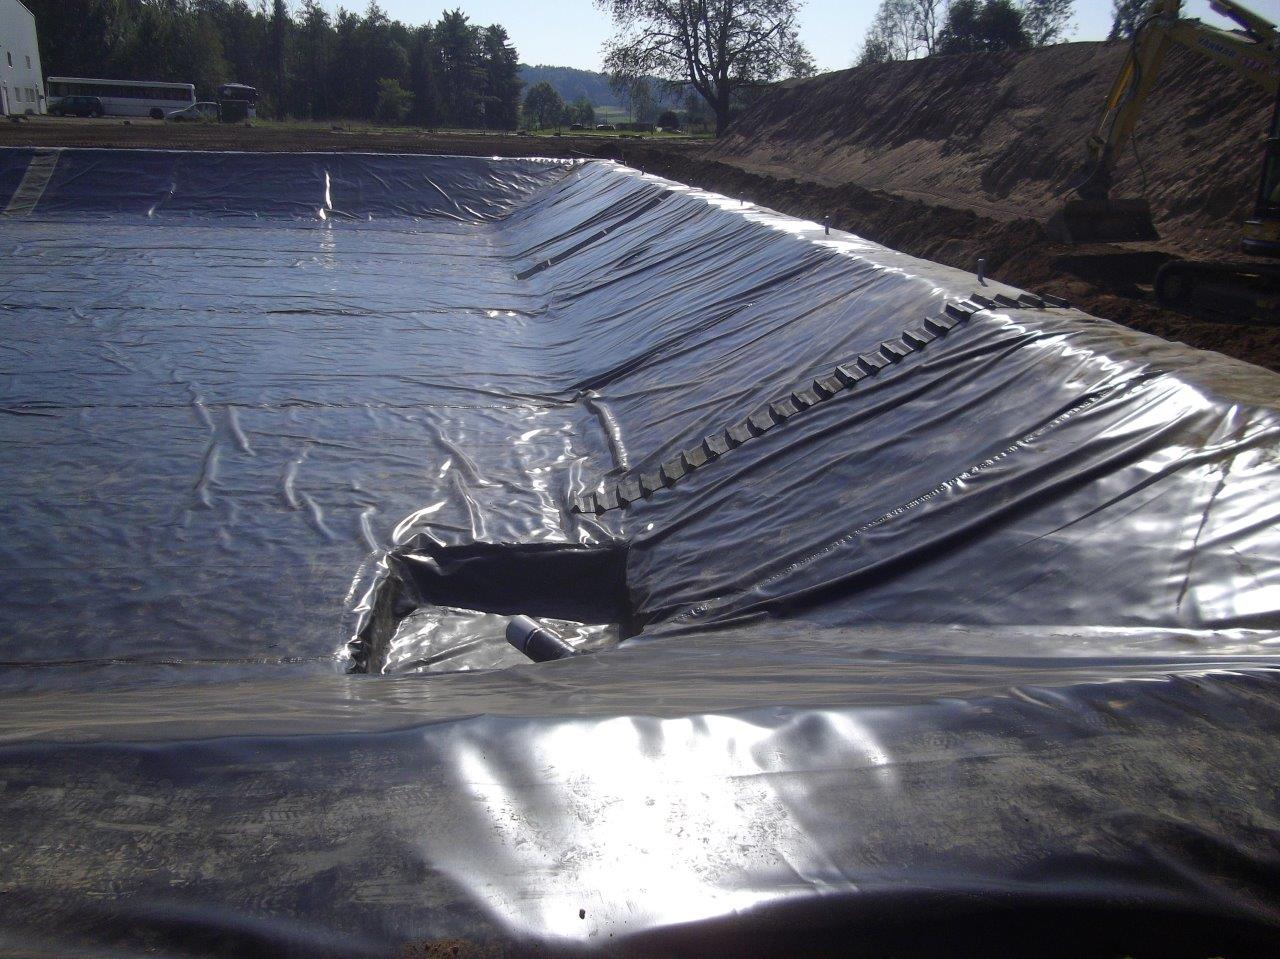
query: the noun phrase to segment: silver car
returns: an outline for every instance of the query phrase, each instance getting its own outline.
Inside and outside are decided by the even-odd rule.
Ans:
[[[199,101],[183,109],[168,113],[165,118],[168,122],[217,122],[220,118],[220,107],[218,103],[210,101]]]

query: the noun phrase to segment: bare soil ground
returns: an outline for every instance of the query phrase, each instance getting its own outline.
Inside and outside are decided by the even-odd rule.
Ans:
[[[171,124],[145,119],[129,120],[37,117],[10,124],[0,123],[0,146],[41,146],[197,150],[233,150],[273,152],[359,152],[568,157],[601,141],[599,137],[556,137],[477,132],[440,132],[401,127],[385,128],[362,125],[260,122],[253,125]]]
[[[711,152],[714,157],[763,174],[800,176],[827,185],[852,183],[933,204],[970,209],[991,219],[1046,218],[1077,182],[1086,147],[1128,43],[1077,42],[1017,53],[946,56],[839,71],[774,89],[741,118]],[[1116,167],[1115,195],[1144,196],[1151,202],[1162,239],[1183,253],[1210,253],[1233,249],[1256,192],[1264,139],[1274,100],[1219,65],[1174,46],[1168,56],[1140,118],[1132,147],[1125,150]]]
[[[269,151],[358,151],[479,155],[597,157],[618,159],[649,172],[733,196],[740,196],[793,215],[820,220],[903,251],[965,269],[975,270],[979,256],[987,260],[987,274],[1028,290],[1058,294],[1085,311],[1152,333],[1280,370],[1280,329],[1203,322],[1158,309],[1150,301],[1150,284],[1160,263],[1179,251],[1179,244],[1071,247],[1048,242],[1037,218],[993,213],[845,182],[820,182],[786,166],[769,173],[726,154],[725,143],[597,137],[522,137],[513,135],[340,128],[300,124],[260,124],[256,126],[175,126],[146,121],[40,119],[0,126],[0,146],[66,146]]]
[[[1086,144],[1127,48],[1124,43],[1072,43],[1020,53],[941,57],[851,69],[782,85],[763,97],[701,159],[743,171],[742,191],[771,186],[781,208],[806,214],[830,213],[832,222],[907,252],[970,269],[984,256],[991,274],[1021,287],[1060,295],[1089,312],[1144,330],[1280,370],[1280,316],[1275,329],[1206,323],[1155,307],[1151,290],[1157,268],[1172,256],[1236,260],[1242,222],[1253,206],[1272,101],[1227,70],[1177,47],[1172,49],[1138,126],[1133,146],[1117,164],[1114,195],[1149,199],[1162,240],[1148,244],[1068,246],[1049,242],[1041,225],[1079,179]]]

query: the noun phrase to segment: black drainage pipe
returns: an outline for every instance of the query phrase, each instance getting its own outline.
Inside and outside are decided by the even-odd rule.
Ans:
[[[517,615],[510,620],[506,629],[506,638],[508,643],[535,662],[543,662],[570,657],[576,653],[556,632],[527,616]]]

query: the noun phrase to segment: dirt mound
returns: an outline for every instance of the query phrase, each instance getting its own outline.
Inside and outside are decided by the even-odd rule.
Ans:
[[[1085,144],[1126,49],[1123,43],[1070,43],[1022,53],[962,55],[861,67],[785,84],[765,95],[717,144],[712,155],[748,169],[777,176],[797,176],[830,186],[849,183],[945,206],[966,208],[995,219],[1045,218],[1077,179]],[[1261,158],[1260,148],[1271,106],[1266,96],[1218,66],[1175,47],[1136,133],[1137,152],[1129,150],[1118,166],[1116,195],[1144,195],[1151,201],[1161,233],[1172,248],[1187,253],[1223,253],[1235,249],[1240,224],[1252,205]]]

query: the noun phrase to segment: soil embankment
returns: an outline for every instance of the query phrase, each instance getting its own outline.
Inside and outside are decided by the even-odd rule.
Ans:
[[[726,192],[741,191],[787,212],[818,218],[910,253],[971,270],[984,257],[990,274],[1024,288],[1061,295],[1087,311],[1150,332],[1280,370],[1280,335],[1273,329],[1203,322],[1155,307],[1150,289],[1159,266],[1173,256],[1236,258],[1242,221],[1252,212],[1271,103],[1264,94],[1215,64],[1175,47],[1170,53],[1137,130],[1135,145],[1117,164],[1114,195],[1148,198],[1162,241],[1144,244],[1070,246],[1049,241],[1041,224],[1071,191],[1085,157],[1085,144],[1127,48],[1121,43],[1073,43],[1022,53],[942,57],[856,68],[780,85],[763,97],[698,162],[715,170],[687,178]]]
[[[850,183],[945,207],[968,209],[992,219],[1046,218],[1077,181],[1086,144],[1126,50],[1126,44],[1081,42],[1016,53],[940,57],[851,69],[783,85],[760,100],[711,151],[711,157],[769,176],[793,176],[830,186]],[[1186,253],[1221,253],[1235,249],[1240,224],[1253,204],[1271,101],[1260,91],[1211,62],[1174,47],[1140,120],[1134,143],[1117,164],[1114,194],[1148,198],[1166,247]]]

